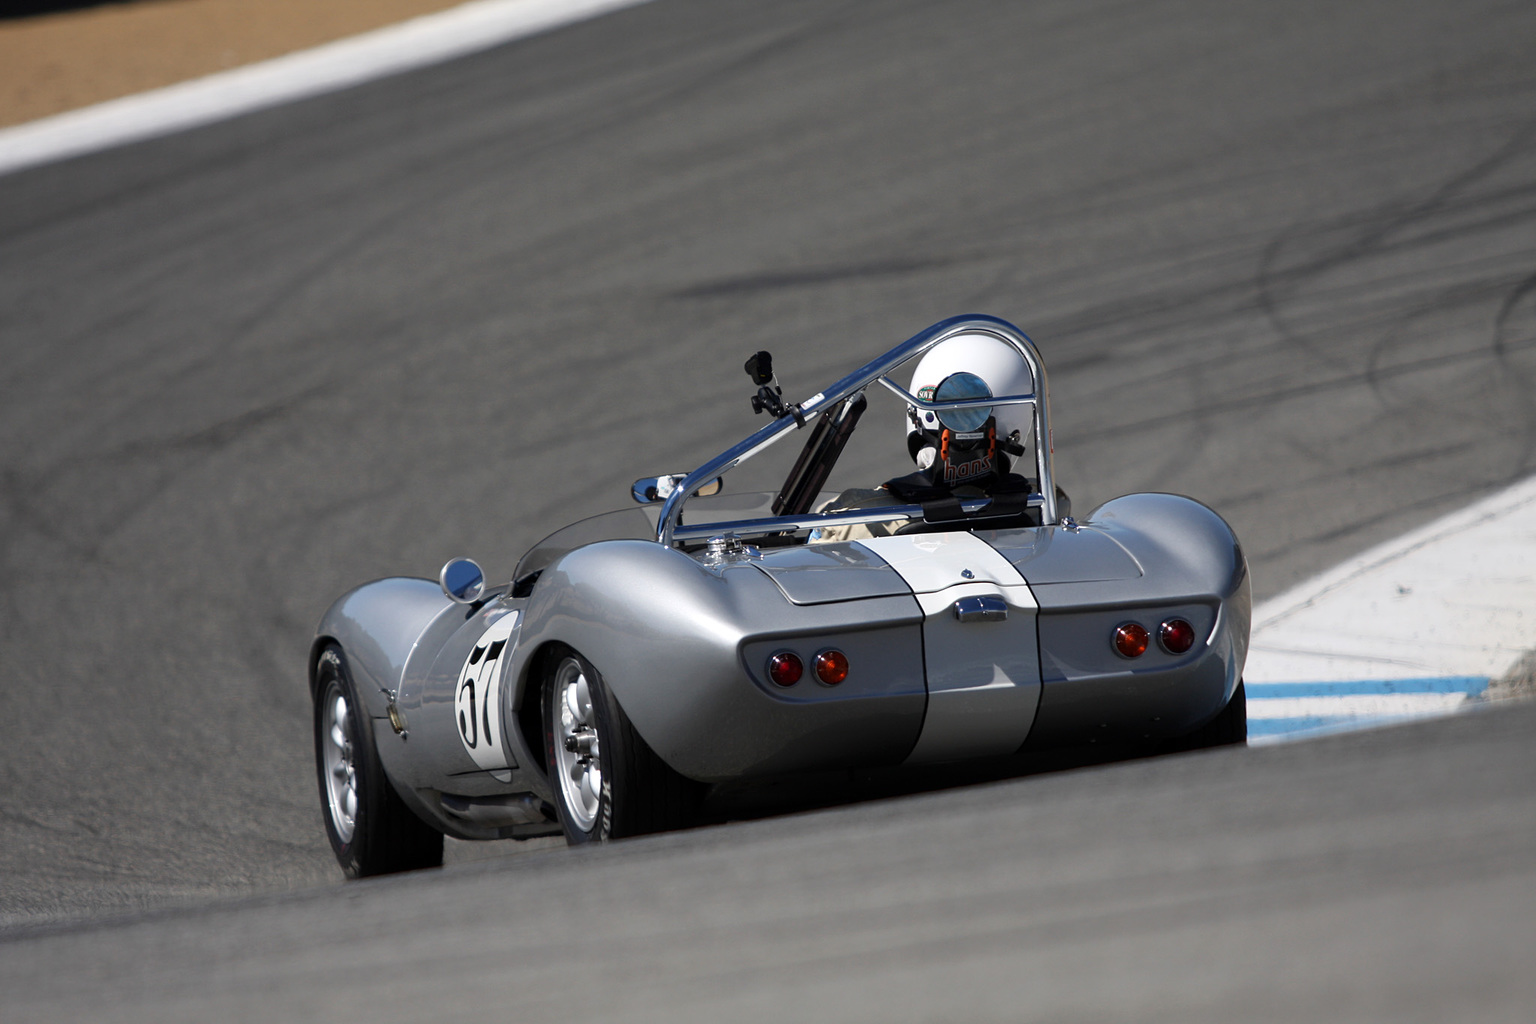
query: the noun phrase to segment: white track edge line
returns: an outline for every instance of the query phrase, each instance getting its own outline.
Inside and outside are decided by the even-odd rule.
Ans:
[[[450,9],[280,57],[14,126],[0,130],[0,175],[216,122],[238,115],[334,91],[444,61],[641,3],[648,0],[474,0]]]

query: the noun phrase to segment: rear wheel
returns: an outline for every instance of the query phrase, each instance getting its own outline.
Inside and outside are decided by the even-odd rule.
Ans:
[[[322,806],[327,834],[336,858],[348,877],[355,878],[442,865],[443,835],[426,824],[407,808],[385,775],[376,750],[371,724],[357,695],[340,648],[332,644],[323,650],[318,660],[314,722],[316,760]]]
[[[590,661],[567,649],[551,660],[542,691],[548,765],[559,814],[568,842],[574,845],[686,827],[702,793],[702,787],[671,770],[640,737]]]
[[[1247,736],[1246,700],[1244,683],[1241,679],[1226,707],[1211,721],[1194,732],[1171,742],[1169,748],[1176,751],[1203,749],[1229,745],[1241,745],[1246,743]]]

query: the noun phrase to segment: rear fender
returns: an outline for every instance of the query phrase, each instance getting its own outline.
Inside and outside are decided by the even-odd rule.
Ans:
[[[1082,742],[1115,727],[1135,736],[1179,736],[1213,718],[1230,700],[1241,678],[1249,643],[1251,588],[1245,556],[1232,530],[1218,514],[1192,499],[1176,495],[1148,493],[1119,497],[1094,510],[1082,525],[1082,531],[1106,534],[1128,553],[1143,571],[1137,576],[1118,579],[1030,581],[1038,602],[1043,691],[1034,742]],[[1173,655],[1152,644],[1144,655],[1131,662],[1115,653],[1109,639],[1119,622],[1137,621],[1154,633],[1158,622],[1177,615],[1195,626],[1199,642],[1186,654]]]
[[[707,567],[680,552],[646,541],[608,541],[575,550],[547,568],[528,600],[522,645],[513,666],[516,681],[512,710],[523,723],[537,722],[541,670],[554,643],[570,646],[594,664],[641,736],[670,768],[702,782],[823,765],[829,750],[853,763],[899,762],[915,741],[926,699],[921,670],[920,609],[911,594],[801,606],[793,605],[768,575],[750,562]],[[777,693],[744,666],[744,652],[767,637],[817,647],[821,637],[834,638],[865,671],[840,688]]]

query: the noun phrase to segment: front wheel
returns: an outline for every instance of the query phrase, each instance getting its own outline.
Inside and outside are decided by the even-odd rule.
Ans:
[[[700,786],[671,770],[640,737],[590,661],[568,649],[553,660],[542,689],[547,759],[559,815],[569,844],[575,845],[686,827],[702,793]]]
[[[374,744],[371,723],[359,701],[341,649],[333,644],[323,649],[317,664],[314,734],[319,787],[327,834],[336,858],[348,877],[355,878],[442,865],[443,835],[426,824],[407,808],[385,775]]]

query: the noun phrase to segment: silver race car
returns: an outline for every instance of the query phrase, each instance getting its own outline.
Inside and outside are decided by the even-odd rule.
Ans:
[[[709,784],[829,769],[934,764],[1117,739],[1170,749],[1245,742],[1244,668],[1252,606],[1244,553],[1220,516],[1190,498],[1152,492],[1115,498],[1078,520],[1053,478],[1046,372],[1034,344],[1010,323],[973,315],[940,322],[800,403],[785,401],[766,351],[747,361],[766,426],[692,472],[636,481],[632,508],[585,520],[551,535],[524,556],[509,583],[491,587],[471,560],[448,561],[437,580],[395,577],[366,584],[341,597],[321,619],[309,664],[319,785],[328,837],[345,872],[352,877],[437,865],[444,837],[491,839],[561,834],[576,844],[685,826]],[[912,472],[869,489],[822,490],[868,402],[888,392],[903,407]],[[795,434],[807,439],[778,494],[723,494],[723,474]],[[893,376],[911,366],[908,388]]]

